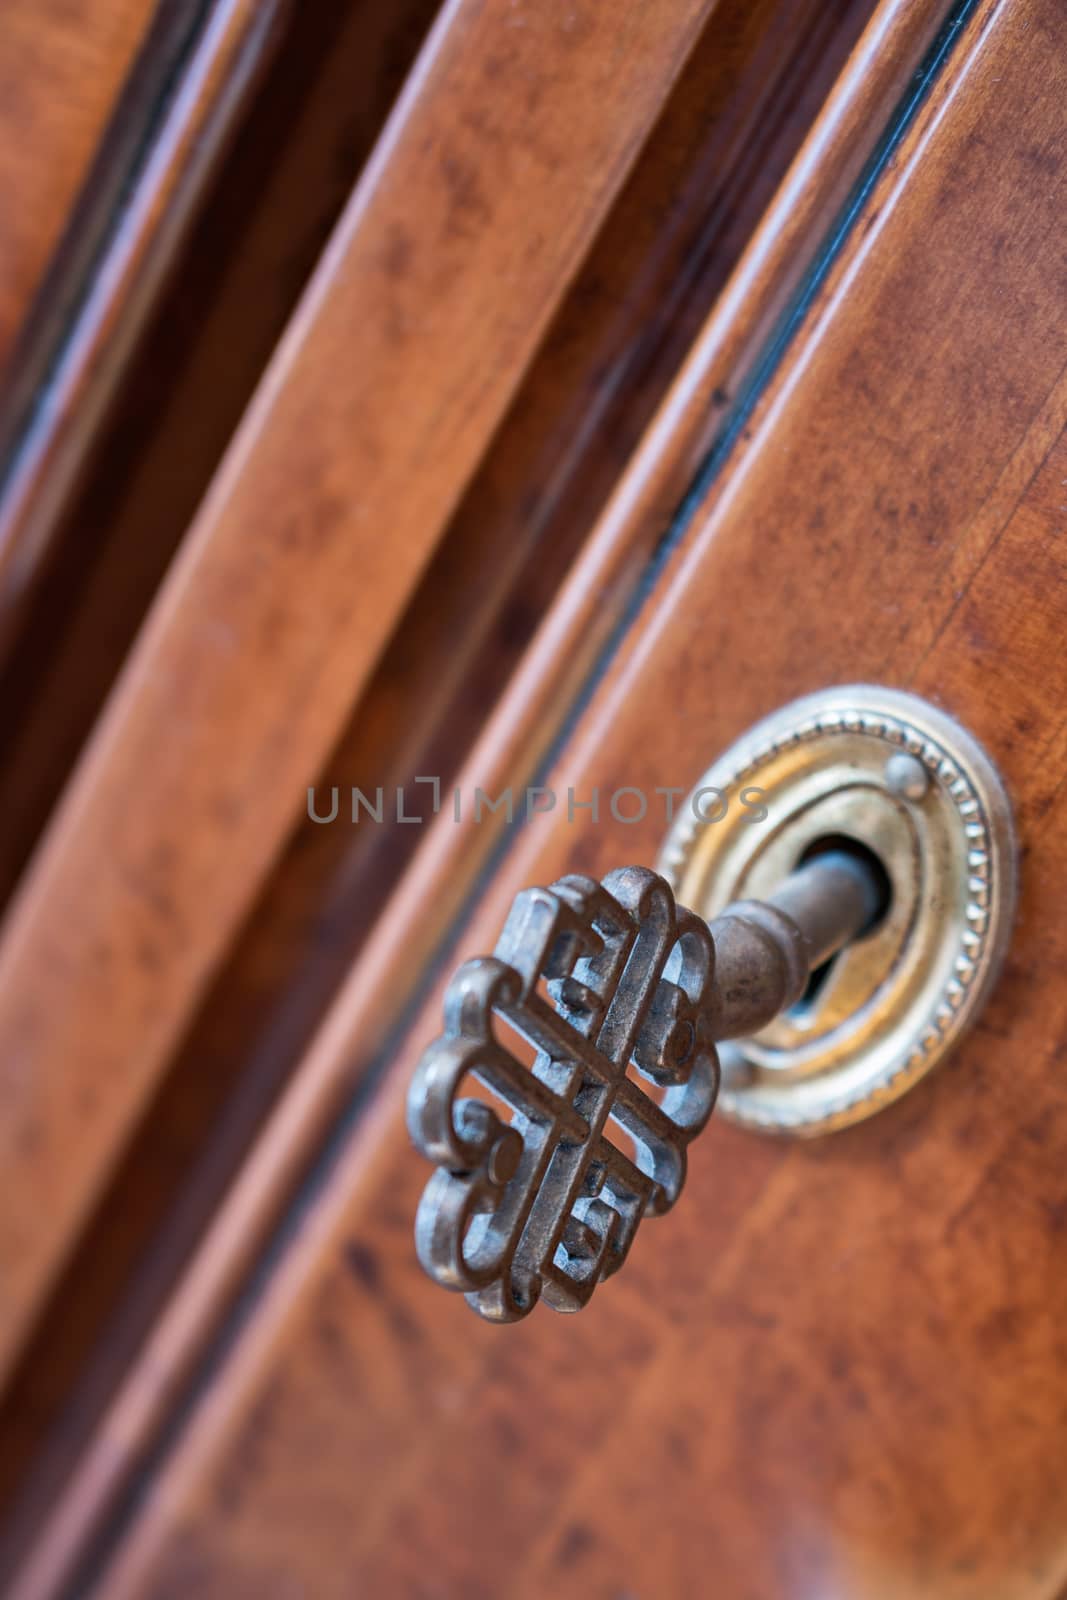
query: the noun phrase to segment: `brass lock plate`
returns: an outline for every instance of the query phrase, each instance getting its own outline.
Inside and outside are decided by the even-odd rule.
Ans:
[[[863,684],[834,689],[796,701],[761,722],[711,766],[676,817],[657,864],[681,903],[710,921],[734,900],[764,898],[806,858],[833,843],[873,853],[886,875],[886,905],[876,925],[814,974],[805,997],[758,1035],[720,1048],[723,1077],[718,1110],[748,1128],[799,1135],[823,1133],[863,1119],[903,1094],[951,1050],[984,1001],[1002,963],[1015,907],[1016,855],[1009,803],[997,770],[975,739],[944,712],[911,694]]]

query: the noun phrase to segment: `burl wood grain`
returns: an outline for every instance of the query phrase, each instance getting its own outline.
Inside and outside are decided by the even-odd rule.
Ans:
[[[272,1261],[150,1477],[99,1594],[312,1595],[716,1595],[731,1600],[842,1594],[853,1600],[1026,1600],[1054,1595],[1067,1578],[1067,1407],[1063,1395],[1067,1191],[1062,1150],[1065,933],[1058,912],[1067,884],[1067,846],[1057,817],[1067,766],[1061,651],[1067,458],[1067,337],[1061,307],[1067,21],[1052,0],[981,6],[867,208],[725,471],[709,491],[551,775],[559,786],[685,783],[756,716],[821,682],[868,678],[917,689],[964,717],[1000,763],[1015,799],[1024,856],[1022,907],[1006,975],[974,1036],[940,1073],[878,1119],[818,1146],[781,1146],[714,1125],[694,1150],[688,1192],[671,1218],[645,1224],[627,1268],[573,1321],[543,1310],[518,1328],[490,1329],[423,1279],[411,1253],[410,1222],[425,1172],[408,1148],[399,1111],[413,1056],[438,1025],[428,1005],[366,1113],[306,1190]],[[653,855],[659,831],[652,820],[620,832],[547,820],[524,831],[461,941],[463,954],[487,948],[514,886]],[[359,1049],[358,1010],[331,1021],[333,1048]]]
[[[305,800],[307,791],[519,380],[540,335],[695,39],[711,0],[661,0],[619,19],[590,4],[553,12],[504,0],[464,0],[444,12],[196,521],[5,927],[0,955],[0,1154],[12,1195],[0,1222],[0,1259],[7,1309],[0,1338],[0,1366],[5,1369],[166,1056]],[[504,75],[509,93],[486,93]]]

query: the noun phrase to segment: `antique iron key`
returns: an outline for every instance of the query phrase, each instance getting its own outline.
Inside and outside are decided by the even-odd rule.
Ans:
[[[623,868],[602,881],[568,875],[548,889],[526,888],[515,900],[493,956],[467,961],[451,979],[445,1003],[445,1032],[423,1055],[408,1096],[408,1122],[416,1146],[437,1165],[418,1210],[415,1241],[424,1268],[443,1286],[462,1291],[479,1314],[498,1323],[518,1320],[541,1299],[558,1311],[576,1311],[587,1303],[597,1283],[620,1268],[643,1216],[662,1214],[676,1202],[685,1179],[687,1146],[711,1115],[720,1081],[716,1043],[756,1032],[800,1000],[813,972],[879,918],[885,891],[874,868],[861,854],[831,849],[800,866],[767,900],[735,903],[709,924],[677,904],[666,880],[644,867]],[[508,1121],[488,1101],[460,1094],[472,1076],[511,1112]]]

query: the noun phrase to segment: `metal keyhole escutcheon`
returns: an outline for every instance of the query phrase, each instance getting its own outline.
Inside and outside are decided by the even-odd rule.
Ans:
[[[875,855],[887,876],[888,906],[877,926],[843,950],[824,972],[809,1005],[787,1009],[752,1037],[723,1051],[720,1114],[754,1129],[816,1135],[861,1120],[896,1099],[941,1061],[976,1015],[1000,969],[1015,910],[1016,853],[1008,798],[993,764],[973,736],[941,710],[910,694],[866,685],[836,689],[801,699],[762,721],[713,764],[700,783],[734,792],[750,784],[762,789],[768,819],[758,827],[740,827],[729,813],[721,825],[699,829],[683,811],[661,849],[658,867],[683,903],[710,919],[732,899],[762,897],[811,851],[834,839],[850,841]]]

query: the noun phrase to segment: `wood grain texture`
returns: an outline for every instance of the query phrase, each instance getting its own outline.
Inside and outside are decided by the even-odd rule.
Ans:
[[[479,631],[493,624],[493,612],[463,622],[465,641],[448,649],[446,666],[437,669],[445,627],[460,632],[464,587],[485,569],[483,588],[512,569],[515,583],[495,630],[513,646],[531,639],[525,609],[541,593],[558,553],[543,544],[554,528],[569,552],[568,520],[588,511],[612,444],[592,453],[589,476],[566,488],[545,522],[534,478],[518,472],[519,485],[529,484],[527,521],[506,492],[507,474],[531,447],[527,430],[503,431],[426,578],[431,587],[417,595],[347,736],[320,776],[322,784],[408,783],[420,772],[456,773],[464,728],[493,706],[456,780],[468,792],[521,791],[534,782],[598,659],[624,621],[700,465],[730,427],[769,331],[782,316],[945,16],[944,5],[889,0],[878,8],[745,251],[707,317],[635,451],[496,705],[461,676],[466,657],[483,680],[516,658],[494,637],[488,659],[475,653]],[[280,933],[252,932],[236,961],[252,958],[252,1009],[272,1006],[280,1039],[319,1015],[331,960],[346,963],[359,948],[386,878],[373,859],[385,855],[394,875],[405,839],[411,852],[417,834],[401,826],[343,844],[338,833],[305,825],[282,869],[287,880],[262,911]],[[501,841],[503,811],[433,835],[403,889],[407,910],[374,927],[379,949],[395,929],[392,980],[381,989],[372,1040],[378,1042],[403,1012],[423,967]],[[553,398],[572,436],[580,430],[578,410],[606,412],[584,383],[568,396],[550,343],[516,410]],[[621,236],[635,227],[624,206],[588,264],[593,280],[607,278],[607,260],[625,256]],[[577,283],[573,318],[562,317],[568,355],[597,324],[584,303],[592,291],[584,271]],[[309,981],[294,984],[287,940],[305,940]],[[507,555],[521,538],[535,539],[527,565],[509,568]],[[226,1044],[233,1051],[243,1000],[227,1010]],[[479,552],[481,530],[499,531],[498,552]],[[310,898],[313,921],[305,924],[291,886]],[[418,743],[421,719],[441,725],[437,738]],[[606,416],[622,434],[631,420],[619,405]],[[389,743],[386,727],[398,724],[412,737]],[[665,186],[656,167],[634,176]],[[420,662],[411,639],[424,645],[431,667]],[[652,293],[637,303],[651,317]],[[324,905],[315,881],[329,885]],[[365,900],[369,859],[371,904]]]
[[[384,8],[346,0],[326,10],[289,6],[282,12],[231,152],[218,149],[202,202],[122,376],[118,394],[83,440],[79,482],[49,536],[54,552],[5,665],[0,730],[0,763],[18,771],[19,782],[5,793],[5,824],[0,836],[0,901],[6,901],[33,851],[171,560],[357,179],[438,8],[437,0],[410,0]],[[185,111],[204,116],[203,96]]]
[[[0,57],[0,369],[8,359],[17,334],[63,228],[131,62],[155,7],[151,0],[5,0]]]
[[[206,6],[159,6],[62,235],[12,360],[0,403],[0,665],[5,660],[22,624],[27,603],[49,567],[57,532],[106,413],[207,182],[278,35],[278,21],[290,0],[214,0]]]
[[[769,186],[847,47],[818,7],[720,3],[586,263],[582,267],[511,410],[328,765],[324,782],[356,781],[371,793],[432,770],[446,787],[581,540],[593,508],[721,284]],[[54,1297],[0,1415],[0,1490],[5,1457],[25,1480],[28,1449],[105,1314],[112,1315],[96,1365],[124,1375],[137,1342],[306,1045],[422,831],[406,826],[317,828],[305,819],[168,1067],[167,1077]],[[108,605],[137,541],[150,547],[160,479],[149,461],[106,559],[92,576],[90,604],[58,647],[68,660],[32,696],[37,712],[16,745],[21,781],[11,810],[26,818],[40,761],[87,671],[76,672],[93,638],[107,637]],[[257,267],[242,249],[237,277],[247,297]],[[64,1418],[57,1447],[68,1462],[78,1428]],[[764,171],[759,185],[748,182],[756,148]],[[856,30],[855,11],[834,24]],[[227,322],[212,316],[221,343]],[[603,381],[616,368],[629,380]],[[95,1377],[78,1388],[101,1392]],[[197,406],[190,386],[185,415]]]
[[[208,496],[5,926],[0,956],[0,1152],[13,1192],[0,1229],[0,1262],[7,1305],[0,1354],[5,1369],[175,1038],[304,803],[307,791],[521,376],[537,340],[686,57],[710,6],[708,0],[661,0],[620,21],[589,5],[556,14],[499,0],[455,0],[443,15]],[[503,76],[512,91],[486,100],[482,89]]]
[[[611,214],[559,311],[525,383],[328,767],[333,775],[368,772],[368,789],[432,769],[448,781],[580,542],[590,518],[721,285],[860,28],[866,3],[830,15],[811,0],[732,0],[718,5]],[[24,666],[26,716],[8,754],[20,773],[4,830],[11,854],[43,809],[44,772],[68,764],[71,735],[123,645],[123,618],[180,528],[197,467],[226,402],[222,379],[237,381],[255,330],[289,288],[302,215],[320,216],[359,147],[417,19],[358,6],[340,26],[309,28],[321,13],[296,12],[222,186],[196,230],[114,424],[116,443],[78,503],[79,563],[91,528],[107,531],[103,550],[93,559],[84,594],[50,583]],[[0,1505],[17,1482],[20,1535],[51,1502],[89,1424],[120,1377],[303,1046],[418,835],[402,826],[355,834],[304,825],[218,979],[44,1317],[0,1410]],[[235,233],[224,224],[267,168],[253,223]],[[293,81],[330,38],[333,48],[303,98]],[[155,414],[160,370],[177,374],[161,425]],[[222,287],[202,310],[198,280],[222,275]],[[52,1419],[58,1420],[33,1474],[28,1468]]]
[[[793,73],[819,48],[833,58],[823,27],[807,35],[804,8],[756,16],[722,5],[711,22],[590,260],[582,270],[516,406],[426,579],[437,588],[405,621],[326,776],[375,782],[391,771],[449,770],[455,712],[428,756],[417,755],[420,722],[440,715],[474,645],[462,640],[431,684],[406,639],[430,645],[440,634],[430,598],[462,602],[463,552],[475,555],[478,531],[505,527],[513,540],[560,538],[590,492],[588,470],[567,481],[583,451],[565,453],[555,479],[537,495],[530,463],[549,458],[558,418],[543,441],[538,428],[552,396],[565,418],[604,401],[588,387],[581,352],[607,348],[642,376],[631,402],[639,417],[657,368],[644,349],[670,350],[724,267],[714,251],[698,270],[688,257],[687,240],[736,209],[731,228],[742,227],[747,137],[766,97],[789,104],[792,74],[765,79],[770,29],[778,57],[785,25],[800,52]],[[185,1198],[152,1243],[130,1292],[137,1312],[122,1303],[72,1415],[60,1420],[46,1464],[29,1480],[15,1535],[33,1525],[32,1503],[50,1503],[71,1455],[109,1372],[126,1369],[137,1329],[188,1248],[190,1231],[216,1200],[300,1039],[301,1010],[315,1014],[370,920],[377,889],[352,841],[306,824],[186,1043],[175,1070],[49,1316],[54,1336],[40,1340],[1,1420],[11,1446],[39,1431],[88,1316],[128,1269],[129,1251],[164,1205],[167,1172],[190,1166]],[[584,560],[467,774],[468,786],[487,777],[521,787],[554,718],[565,715],[572,657],[584,654],[594,595],[608,611],[608,573],[636,572],[663,525],[643,487],[684,471],[718,377],[737,386],[738,332],[716,311],[665,410],[675,428],[655,427],[596,539],[595,560]],[[136,1463],[228,1290],[347,1085],[354,1051],[346,1044],[300,1076],[268,1158],[261,1151],[241,1227],[226,1227],[228,1262],[213,1251],[205,1280],[194,1273],[174,1309],[133,1373],[45,1542],[58,1562]],[[763,322],[798,275],[854,175],[933,34],[937,11],[894,2],[882,7],[745,260],[727,297],[739,319]],[[374,1053],[418,973],[410,952],[429,947],[492,841],[486,824],[472,831],[455,829],[405,886],[403,902],[375,933],[374,1000],[361,1008],[359,1067]],[[725,163],[694,214],[653,222],[696,151],[701,171]],[[634,321],[635,353],[619,341],[637,311],[651,316],[657,275],[672,266],[666,240],[676,241],[680,279],[662,278],[672,320]],[[723,126],[699,135],[693,128],[744,65],[722,108]],[[588,441],[593,482],[620,445]],[[216,1108],[250,1048],[249,1068],[224,1117]],[[303,940],[309,957],[294,993],[291,953]],[[646,241],[653,251],[634,290],[625,285]],[[635,417],[613,401],[614,431],[624,438]],[[506,469],[532,489],[509,500]],[[765,159],[781,154],[780,135],[766,129]],[[370,855],[397,852],[386,828]],[[486,552],[491,571],[507,571],[507,558]],[[625,603],[625,585],[617,582],[611,616]],[[475,635],[485,624],[479,611],[466,626]],[[542,576],[525,574],[526,598]],[[499,642],[486,671],[503,660]]]
[[[1005,978],[977,1032],[949,1066],[882,1117],[819,1146],[786,1147],[715,1127],[698,1144],[679,1212],[645,1228],[626,1271],[573,1321],[541,1312],[516,1329],[489,1329],[423,1280],[410,1252],[411,1215],[425,1172],[407,1147],[399,1109],[414,1053],[437,1026],[429,1004],[371,1106],[306,1193],[248,1322],[205,1374],[198,1402],[145,1492],[139,1519],[99,1592],[115,1595],[316,1593],[668,1595],[713,1592],[733,1600],[841,1592],[859,1600],[1047,1597],[1065,1581],[1064,1200],[1062,1173],[1063,932],[1056,911],[1067,885],[1067,857],[1055,811],[1067,766],[1061,657],[1067,352],[1058,246],[1064,192],[1066,23],[1052,0],[980,5],[928,102],[890,165],[729,462],[680,536],[639,625],[620,649],[551,776],[561,788],[687,782],[758,714],[819,683],[867,677],[917,689],[964,717],[1001,764],[1015,799],[1025,858],[1021,915]],[[616,832],[542,821],[523,831],[462,941],[464,954],[486,947],[515,886],[655,853],[655,821]],[[358,1045],[358,1010],[333,1020],[331,1046]]]
[[[234,148],[221,167],[131,367],[58,541],[65,559],[55,563],[30,615],[24,645],[5,671],[0,767],[19,775],[5,790],[0,847],[0,892],[10,884],[34,834],[39,833],[196,506],[375,142],[436,11],[436,0],[410,0],[383,8],[356,1],[328,10],[294,7]],[[173,1194],[179,1157],[202,1149],[228,1083],[225,1060],[200,1055],[134,1142],[135,1185],[121,1184],[82,1241],[71,1272],[0,1401],[0,1517],[6,1524],[9,1499],[17,1490],[22,1511],[53,1500],[56,1480],[46,1468],[31,1476],[42,1438],[77,1379],[80,1398],[63,1412],[64,1428],[47,1465],[65,1471],[86,1412],[101,1404],[101,1372],[86,1357],[100,1322],[123,1290],[125,1336],[133,1341],[152,1300],[142,1282],[128,1283],[137,1244],[150,1257],[145,1275],[158,1293],[177,1268],[153,1228]],[[109,1345],[110,1382],[126,1368],[132,1344]],[[6,1551],[0,1548],[0,1590]]]
[[[320,778],[320,794],[336,783],[392,794],[407,784],[406,813],[429,815],[428,791],[415,785],[416,774],[433,772],[447,787],[575,559],[611,488],[706,316],[861,24],[860,6],[828,22],[824,7],[767,0],[757,5],[719,2],[653,134],[547,333],[543,346]],[[182,1049],[187,1063],[210,1058],[219,1075],[248,1055],[247,1076],[265,1086],[300,1052],[421,836],[387,814],[381,828],[320,828],[305,819],[210,998],[209,1008]],[[659,530],[646,525],[640,532],[650,548]],[[646,550],[630,553],[635,571]]]
[[[357,783],[369,793],[408,785],[407,813],[420,812],[416,774],[431,772],[447,787],[580,551],[602,505],[721,288],[817,102],[808,98],[827,88],[861,20],[857,10],[838,20],[845,38],[828,31],[823,7],[720,3],[620,198],[556,316],[536,361],[322,774],[319,788]],[[387,820],[380,829],[322,829],[305,820],[212,998],[213,1015],[196,1028],[185,1054],[232,1062],[250,1051],[250,1074],[263,1082],[280,1056],[297,1054],[373,923],[376,912],[418,843],[419,830]],[[634,576],[662,528],[650,518],[613,546]],[[582,582],[583,595],[599,592],[598,629],[619,613],[599,584]],[[530,705],[530,717],[551,726],[552,714]],[[542,695],[551,704],[553,683],[547,674]]]

